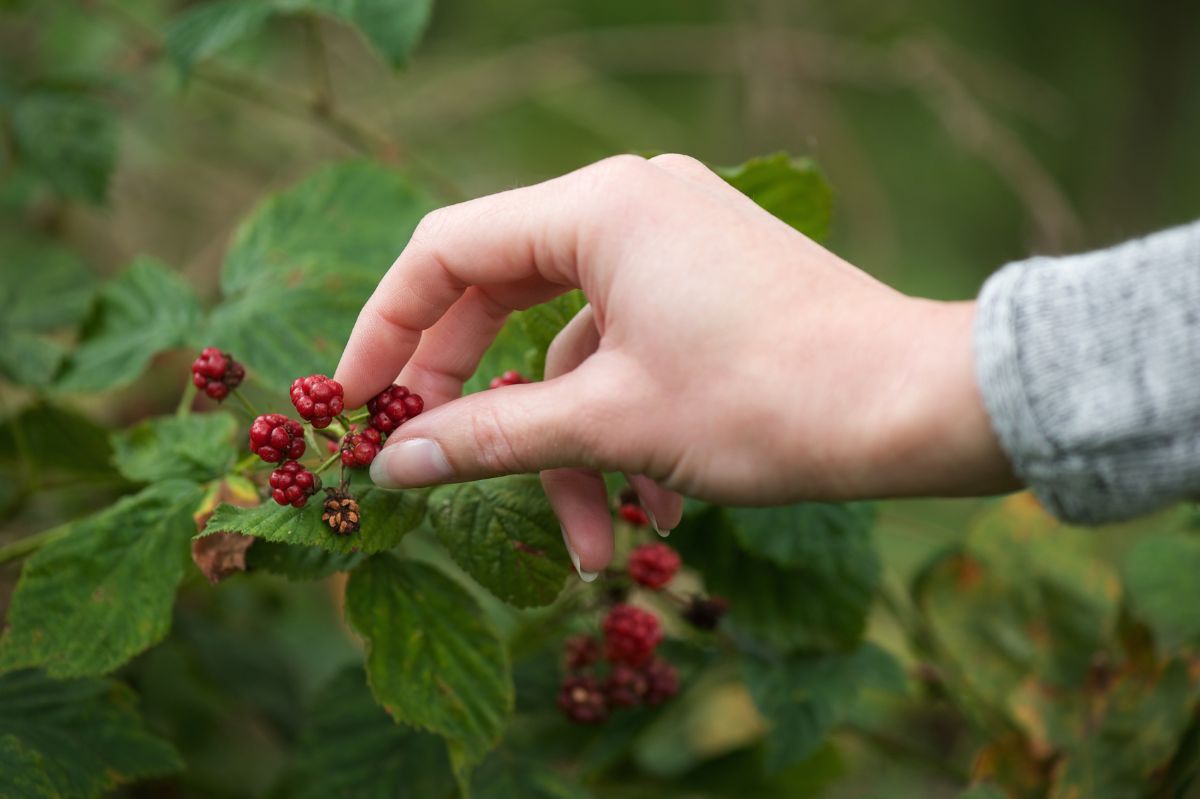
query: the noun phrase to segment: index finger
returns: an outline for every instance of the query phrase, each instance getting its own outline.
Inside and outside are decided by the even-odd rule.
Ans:
[[[618,156],[541,184],[491,195],[434,211],[420,222],[410,241],[362,308],[334,376],[344,387],[347,407],[356,407],[387,386],[411,358],[424,331],[437,322],[470,286],[508,286],[518,291],[496,292],[516,308],[542,300],[548,287],[588,289],[581,277],[578,255],[595,213],[591,213],[611,174],[645,169],[645,160],[633,156]]]

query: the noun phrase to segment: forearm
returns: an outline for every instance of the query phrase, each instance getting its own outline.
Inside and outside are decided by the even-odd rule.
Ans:
[[[1200,222],[1102,251],[1060,258],[1035,258],[1010,265],[989,280],[980,297],[975,324],[976,375],[993,426],[1017,473],[1053,512],[1070,522],[1099,523],[1140,515],[1181,499],[1200,496]]]

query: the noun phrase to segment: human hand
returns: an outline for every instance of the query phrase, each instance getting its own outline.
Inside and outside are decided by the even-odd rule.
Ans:
[[[427,215],[363,309],[336,372],[352,408],[396,380],[424,397],[427,411],[394,432],[370,470],[380,486],[409,487],[539,471],[581,575],[603,568],[612,556],[611,519],[600,471],[624,471],[662,531],[679,524],[683,494],[732,505],[911,495],[984,493],[1015,487],[1011,470],[993,435],[976,385],[971,350],[974,303],[942,303],[908,298],[878,282],[778,220],[692,158],[670,154],[649,159],[617,156],[553,180],[444,208]],[[536,305],[574,287],[581,288],[590,303],[556,338],[547,354],[546,381],[461,396],[461,390],[511,311]]]

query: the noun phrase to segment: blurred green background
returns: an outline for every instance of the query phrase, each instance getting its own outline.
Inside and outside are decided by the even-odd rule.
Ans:
[[[222,54],[221,63],[250,81],[221,81],[222,71],[184,79],[163,54],[159,32],[189,4],[164,0],[0,1],[0,95],[29,78],[90,86],[119,113],[118,163],[102,203],[63,200],[14,165],[7,149],[0,170],[0,228],[39,229],[67,242],[101,275],[112,275],[141,253],[162,259],[211,296],[230,233],[264,194],[292,184],[321,164],[358,154],[351,140],[386,142],[381,153],[454,200],[539,181],[617,152],[679,151],[719,165],[778,150],[816,158],[835,190],[833,250],[904,292],[939,298],[969,298],[1002,263],[1032,254],[1079,251],[1193,219],[1200,213],[1200,46],[1200,3],[1182,1],[1046,3],[1031,0],[842,2],[664,0],[438,1],[429,32],[405,70],[394,72],[348,27],[321,21],[331,94],[342,130],[312,116],[306,99],[325,74],[311,63],[305,26],[282,21]],[[271,730],[245,723],[246,706],[285,728],[296,711],[264,657],[253,661],[243,694],[216,700],[202,678],[182,690],[176,681],[189,640],[212,636],[215,618],[242,644],[270,637],[305,694],[352,653],[320,588],[309,586],[257,590],[233,584],[219,596],[195,595],[181,610],[178,638],[147,656],[133,676],[154,721],[165,727],[194,712],[215,728],[172,730],[197,765],[198,795],[245,795],[265,788],[282,755]],[[848,738],[823,768],[847,775],[827,796],[953,796],[961,776],[887,752],[897,741]],[[877,536],[891,584],[900,585],[936,549],[958,539],[979,504],[971,500],[886,503]],[[173,407],[183,360],[158,370],[157,389],[82,399],[87,408],[118,424]],[[5,539],[58,522],[76,500],[56,495],[31,502],[2,528]],[[921,736],[946,742],[959,763],[976,743],[937,713],[920,717]],[[1098,534],[1099,550],[1116,563],[1139,528]],[[895,626],[881,618],[872,636],[902,649]],[[230,703],[215,719],[186,704]],[[801,779],[779,795],[812,795]],[[6,410],[22,398],[2,386]],[[17,570],[3,571],[5,595]]]

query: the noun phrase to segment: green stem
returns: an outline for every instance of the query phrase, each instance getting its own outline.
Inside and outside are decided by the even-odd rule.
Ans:
[[[197,394],[197,388],[194,384],[189,382],[185,387],[177,406],[175,416],[181,418],[190,414],[192,405]]]
[[[0,547],[0,565],[25,557],[34,553],[44,545],[65,537],[70,531],[74,523],[69,522],[17,540]]]
[[[251,453],[240,460],[233,468],[233,472],[240,475],[245,475],[246,472],[250,471],[253,466],[260,462],[259,456],[255,453]]]
[[[251,418],[257,418],[260,414],[254,407],[244,396],[241,392],[236,389],[234,389],[231,393],[238,401],[246,412],[250,414]]]
[[[341,456],[340,452],[335,452],[323,461],[313,473],[318,475],[328,470],[330,466],[339,461]]]

